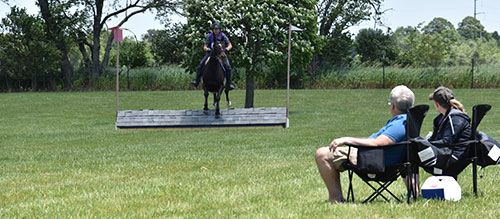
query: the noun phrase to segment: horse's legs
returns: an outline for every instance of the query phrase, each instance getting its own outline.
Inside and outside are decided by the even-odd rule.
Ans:
[[[227,107],[231,107],[231,101],[229,99],[228,92],[229,94],[229,89],[226,87],[224,91],[225,91],[225,94],[227,102]]]
[[[216,107],[216,100],[217,102],[216,97],[217,93],[214,92],[213,95],[213,99],[214,97],[213,102],[213,106]]]
[[[222,85],[221,87],[217,93],[214,93],[215,102],[216,108],[216,114],[215,112],[216,118],[218,118],[220,117],[220,109],[219,104],[221,97],[222,92],[224,88]]]
[[[205,113],[207,113],[209,109],[208,108],[208,101],[207,101],[209,94],[208,90],[205,88],[204,89],[204,93],[205,101],[203,111],[204,109]]]

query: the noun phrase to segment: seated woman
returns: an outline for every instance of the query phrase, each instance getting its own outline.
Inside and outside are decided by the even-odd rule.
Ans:
[[[467,159],[469,155],[468,144],[458,145],[453,145],[455,144],[467,141],[471,139],[471,120],[464,110],[462,104],[456,100],[452,91],[446,87],[440,86],[434,92],[429,95],[429,99],[434,101],[434,105],[436,109],[440,114],[433,120],[433,134],[428,140],[432,145],[432,150],[434,151],[435,157],[424,163],[423,168],[428,172],[434,175],[446,175],[456,177],[469,163]]]
[[[435,108],[440,114],[434,119],[433,126],[433,135],[428,139],[431,143],[436,145],[451,144],[457,143],[469,140],[471,136],[471,132],[470,119],[463,108],[463,105],[459,101],[455,99],[452,91],[446,87],[440,86],[434,92],[429,95],[429,100],[433,100]]]

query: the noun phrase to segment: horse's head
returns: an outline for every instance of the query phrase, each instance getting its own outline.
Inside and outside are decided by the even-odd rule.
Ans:
[[[217,40],[217,41],[214,42],[213,47],[211,53],[212,56],[221,56],[221,55],[223,51],[223,47],[222,42]]]

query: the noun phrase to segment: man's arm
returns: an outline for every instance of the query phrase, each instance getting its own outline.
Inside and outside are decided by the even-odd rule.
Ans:
[[[358,145],[371,146],[375,147],[380,146],[389,145],[395,143],[392,139],[387,136],[382,134],[383,135],[380,135],[376,138],[367,138],[347,137],[343,137],[335,139],[331,142],[330,147],[330,151],[334,151],[337,146],[340,146],[346,144],[344,143],[349,143]]]

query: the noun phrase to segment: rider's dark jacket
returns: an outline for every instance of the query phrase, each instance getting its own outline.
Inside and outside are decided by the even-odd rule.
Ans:
[[[471,134],[470,118],[466,114],[459,110],[451,108],[446,112],[446,115],[439,114],[434,120],[433,125],[433,135],[428,139],[433,144],[452,144],[470,140]]]

